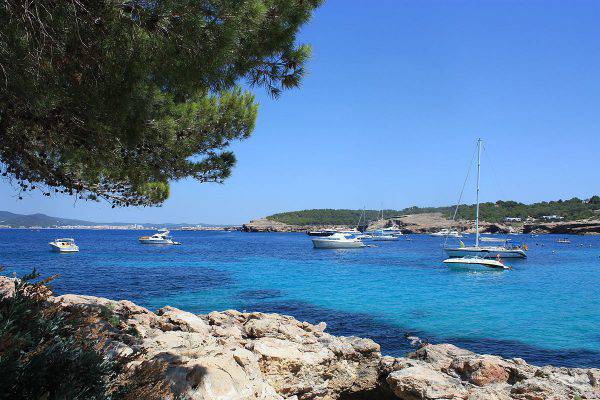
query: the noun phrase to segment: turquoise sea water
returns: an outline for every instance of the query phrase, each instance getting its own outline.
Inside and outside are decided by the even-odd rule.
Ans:
[[[408,235],[395,242],[379,242],[377,248],[345,250],[315,250],[305,234],[221,232],[174,232],[174,236],[184,245],[165,247],[138,244],[137,237],[145,233],[138,231],[39,230],[0,230],[0,262],[6,275],[27,273],[35,266],[44,276],[60,274],[54,286],[58,293],[77,293],[131,300],[152,309],[170,305],[197,313],[231,308],[285,313],[310,322],[326,321],[330,333],[370,337],[380,343],[384,354],[401,355],[411,350],[404,333],[411,333],[434,342],[450,342],[476,351],[497,354],[507,357],[519,356],[532,363],[600,368],[600,237],[570,236],[572,244],[556,244],[557,236],[511,236],[514,242],[527,242],[530,248],[527,260],[506,260],[514,270],[473,272],[465,269],[447,269],[441,262],[444,258],[441,246],[443,239],[420,235]],[[52,253],[47,243],[55,237],[75,237],[81,249],[77,254]]]

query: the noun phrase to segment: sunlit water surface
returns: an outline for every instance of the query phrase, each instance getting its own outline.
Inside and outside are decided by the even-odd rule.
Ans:
[[[396,242],[378,242],[378,247],[350,250],[314,250],[307,235],[283,233],[199,232],[173,232],[181,246],[139,245],[136,237],[149,232],[135,231],[41,230],[0,230],[0,262],[6,275],[27,273],[35,266],[44,276],[60,274],[54,285],[57,293],[76,293],[131,300],[152,310],[167,305],[198,313],[229,309],[285,313],[310,322],[326,321],[330,333],[369,337],[380,343],[384,354],[401,355],[412,349],[403,334],[410,333],[434,342],[448,342],[480,352],[521,357],[532,363],[600,368],[600,237],[570,236],[572,244],[556,244],[557,236],[511,236],[512,241],[529,243],[527,260],[507,260],[514,268],[509,271],[488,271],[474,272],[464,269],[448,269],[440,262],[445,258],[440,246],[444,239],[420,235],[405,236]],[[75,254],[52,253],[47,243],[56,237],[75,237],[81,251]]]

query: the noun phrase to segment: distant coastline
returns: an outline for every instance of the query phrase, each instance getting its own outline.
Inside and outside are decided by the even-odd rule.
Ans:
[[[484,233],[511,234],[564,234],[587,235],[600,235],[600,220],[550,221],[529,220],[531,221],[508,222],[498,223],[485,221],[480,223],[480,230]],[[475,232],[475,221],[462,219],[454,221],[447,218],[441,213],[423,213],[421,214],[410,214],[376,220],[369,223],[367,229],[372,230],[388,227],[397,227],[405,234],[428,234],[451,228],[467,234]],[[287,224],[267,217],[254,220],[243,225],[241,229],[246,232],[303,232],[316,230],[329,229],[343,230],[355,228],[357,224],[323,224],[301,225]]]
[[[209,224],[201,223],[197,224],[189,223],[142,223],[120,222],[110,222],[104,223],[50,216],[39,213],[26,215],[13,213],[5,211],[0,211],[0,229],[79,229],[102,230],[153,230],[165,228],[172,230],[187,230],[191,231],[218,230],[236,230],[242,228],[238,226],[222,224],[222,225]]]
[[[164,225],[155,226],[143,225],[81,225],[55,226],[44,227],[40,226],[17,226],[19,227],[4,225],[0,225],[0,229],[13,229],[17,230],[21,229],[26,230],[58,230],[56,229],[65,230],[156,230],[165,228]],[[218,226],[188,226],[169,228],[170,230],[177,231],[232,231],[241,230],[241,226]]]

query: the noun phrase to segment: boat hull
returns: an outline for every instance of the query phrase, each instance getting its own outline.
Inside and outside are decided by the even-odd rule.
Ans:
[[[340,241],[321,239],[312,239],[313,244],[314,248],[323,249],[341,249],[356,248],[360,248],[365,247],[365,244],[360,241]]]
[[[152,244],[171,245],[175,243],[171,240],[157,239],[139,239],[139,242],[142,244]]]
[[[496,257],[505,258],[526,258],[526,254],[523,250],[519,249],[503,249],[485,248],[481,247],[479,248],[446,248],[445,250],[449,257],[453,258],[464,257],[498,258]]]
[[[376,235],[371,238],[374,241],[397,241],[400,239],[396,236],[387,235],[383,236],[378,236]]]
[[[307,234],[308,236],[325,237],[330,236],[335,232],[323,231],[308,231]]]
[[[72,253],[79,252],[79,250],[78,246],[74,245],[75,246],[68,246],[68,247],[53,245],[55,244],[50,244],[52,251],[56,252],[65,253]]]
[[[442,262],[449,267],[456,267],[473,269],[478,270],[484,270],[495,269],[500,270],[511,269],[507,266],[501,262],[496,260],[479,258],[450,258]]]

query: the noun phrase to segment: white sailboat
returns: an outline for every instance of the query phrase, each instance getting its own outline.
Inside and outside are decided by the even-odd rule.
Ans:
[[[478,260],[482,259],[507,258],[526,258],[526,246],[521,247],[519,246],[512,247],[507,245],[506,240],[503,245],[480,246],[479,219],[479,213],[480,171],[481,148],[482,140],[478,138],[477,143],[477,176],[476,199],[476,218],[475,246],[465,246],[461,240],[459,247],[445,247],[444,249],[450,258],[454,258],[473,259]],[[472,260],[467,264],[474,264],[477,262]]]

